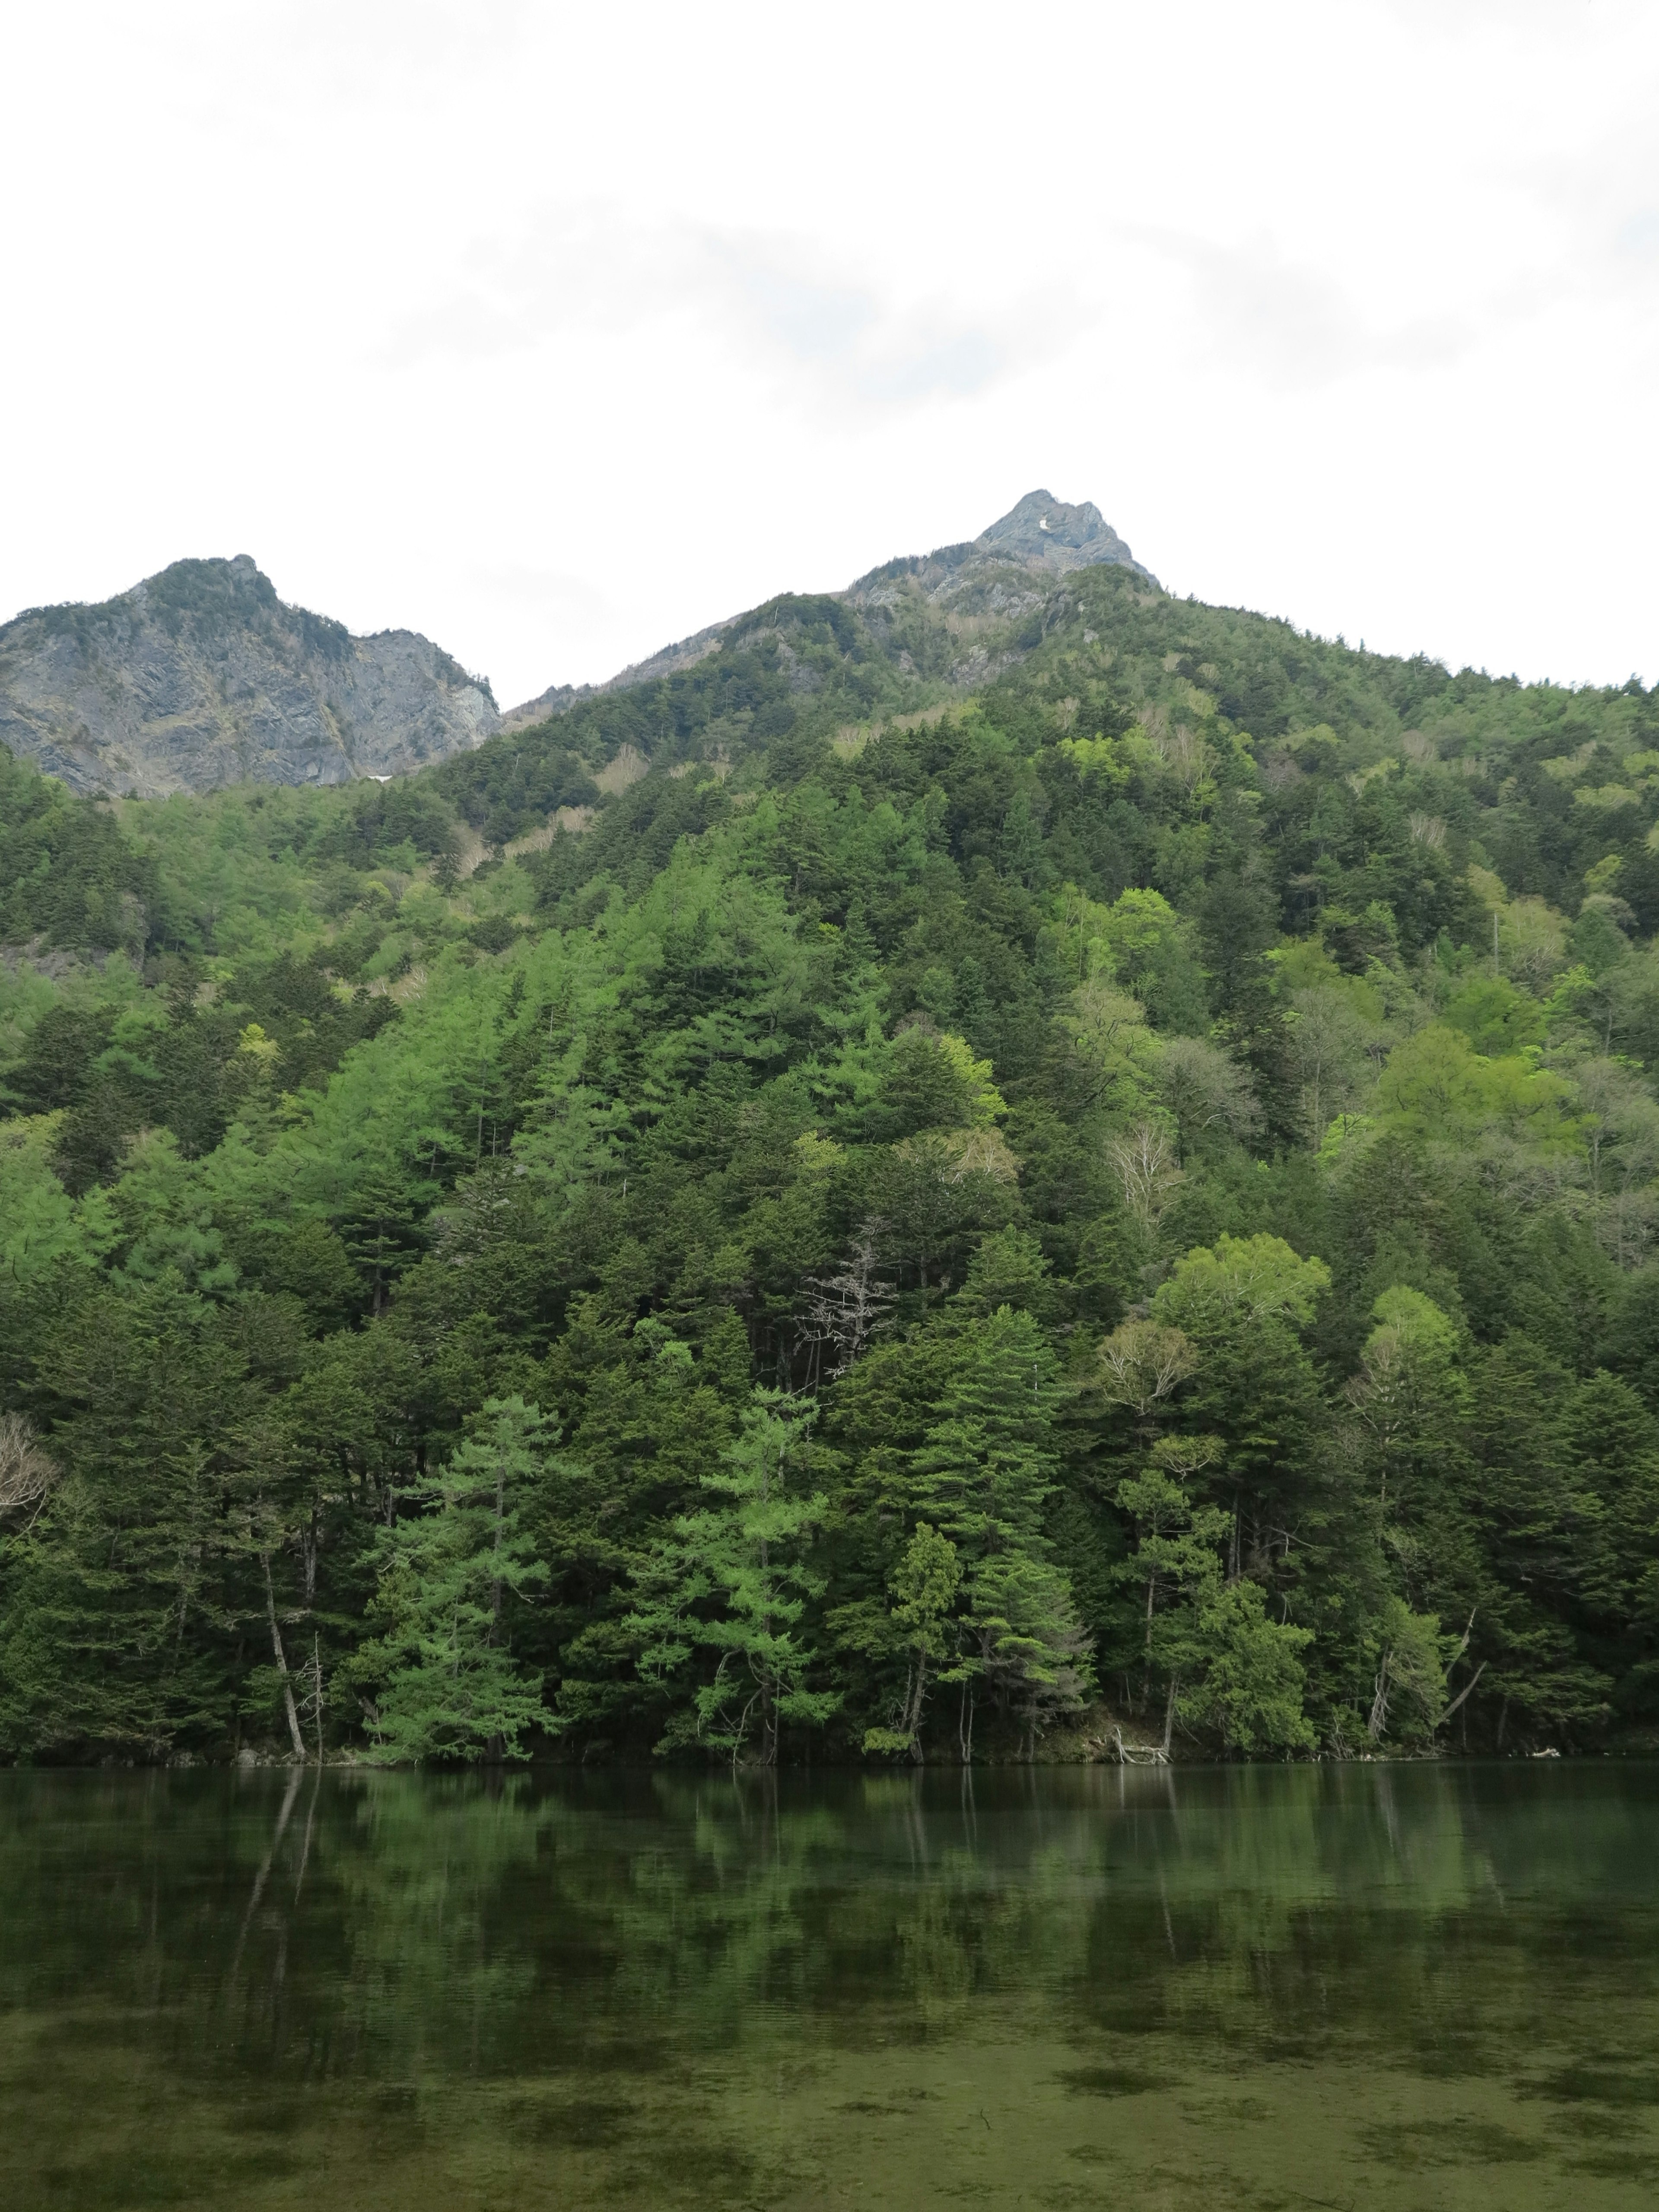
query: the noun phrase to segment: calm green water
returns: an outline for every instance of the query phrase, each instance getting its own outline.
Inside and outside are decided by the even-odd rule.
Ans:
[[[908,2207],[1651,2207],[1659,2191],[1659,1767],[1593,1765],[1017,1772],[732,1782],[633,1774],[483,1782],[384,1776],[0,1774],[0,2199],[8,2207],[439,2208]]]

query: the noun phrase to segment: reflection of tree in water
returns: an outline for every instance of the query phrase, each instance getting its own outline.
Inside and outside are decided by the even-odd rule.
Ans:
[[[974,2030],[982,2016],[1029,2011],[1053,2024],[1223,2036],[1272,2054],[1358,2042],[1412,2048],[1510,2033],[1553,1968],[1533,1955],[1536,1922],[1505,1915],[1507,1893],[1541,1888],[1566,1911],[1635,1848],[1634,1807],[1613,1796],[1587,1820],[1585,1805],[1475,1795],[1455,1771],[1374,1768],[1247,1770],[1220,1777],[1108,1771],[1060,1778],[864,1776],[805,1789],[791,1779],[652,1777],[574,1790],[380,1780],[353,1791],[332,1851],[343,1984],[336,1998],[337,2025],[385,2055],[495,2067],[646,2063],[682,2049],[731,2049],[758,2033],[863,2042],[872,2027],[899,2039]]]
[[[204,2087],[253,2076],[295,2111],[393,2084],[414,2105],[461,2079],[665,2081],[679,2065],[1029,2033],[1097,2050],[1102,2035],[1152,2034],[1266,2059],[1342,2056],[1514,2071],[1537,2021],[1593,2004],[1633,2033],[1652,2019],[1652,1965],[1612,1905],[1647,1905],[1653,1778],[1642,1771],[1365,1767],[722,1778],[666,1774],[478,1778],[381,1775],[7,1777],[11,1815],[0,1830],[0,1911],[31,1940],[8,1947],[0,2002],[100,2004],[146,2049]]]

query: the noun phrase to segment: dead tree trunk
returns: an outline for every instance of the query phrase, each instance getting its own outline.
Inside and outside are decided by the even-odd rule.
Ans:
[[[268,1620],[276,1668],[281,1680],[287,1720],[295,1760],[304,1761],[305,1749],[274,1601],[274,1592],[269,1551],[258,1553],[263,1571],[267,1604]]]

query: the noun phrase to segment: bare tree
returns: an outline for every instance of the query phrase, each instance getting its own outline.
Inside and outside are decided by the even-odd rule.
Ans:
[[[827,1344],[835,1347],[825,1380],[834,1380],[848,1371],[882,1322],[897,1294],[877,1277],[877,1242],[886,1224],[874,1216],[865,1222],[853,1244],[849,1258],[841,1270],[832,1276],[806,1279],[810,1295],[805,1313],[807,1341],[812,1346],[815,1381],[822,1347]]]
[[[1184,1151],[1197,1133],[1218,1128],[1243,1143],[1260,1128],[1263,1116],[1247,1073],[1222,1049],[1198,1037],[1170,1036],[1164,1042],[1157,1063],[1157,1078],[1165,1104],[1175,1116]]]
[[[21,1516],[25,1533],[34,1525],[56,1485],[59,1471],[40,1444],[27,1419],[19,1413],[0,1416],[0,1516]]]
[[[278,1622],[269,1549],[263,1549],[258,1554],[263,1570],[268,1624],[272,1644],[274,1658],[282,1688],[286,1717],[296,1762],[302,1762],[306,1755],[294,1693],[293,1681]]]
[[[1183,1179],[1169,1133],[1152,1122],[1142,1121],[1127,1132],[1115,1136],[1109,1141],[1108,1154],[1119,1176],[1127,1209],[1149,1233],[1155,1226],[1175,1187]]]

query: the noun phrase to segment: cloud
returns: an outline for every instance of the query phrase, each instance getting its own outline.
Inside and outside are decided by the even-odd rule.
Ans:
[[[495,603],[534,611],[538,616],[574,627],[599,627],[615,618],[616,608],[611,597],[589,578],[526,562],[474,562],[467,566],[468,579]]]
[[[476,360],[527,350],[593,330],[644,333],[657,323],[690,320],[811,397],[832,404],[885,408],[979,395],[1041,351],[1074,336],[1078,316],[1066,300],[1048,296],[1004,305],[989,314],[945,297],[896,299],[888,288],[835,259],[811,238],[693,223],[641,223],[611,206],[545,209],[514,238],[477,240],[425,301],[393,316],[372,355],[378,367],[407,368],[446,356]]]
[[[1217,356],[1231,364],[1243,362],[1281,388],[1314,387],[1382,367],[1428,371],[1449,365],[1477,342],[1477,332],[1463,317],[1419,313],[1388,328],[1366,320],[1340,280],[1318,267],[1287,259],[1269,238],[1231,247],[1166,231],[1139,229],[1122,234],[1185,270],[1190,283],[1193,304]]]
[[[1018,349],[1008,343],[1007,318],[965,313],[944,297],[895,304],[875,286],[845,278],[807,241],[760,234],[711,231],[703,234],[708,252],[732,277],[734,305],[758,337],[841,390],[842,396],[866,403],[905,404],[939,396],[969,398],[984,391],[1010,370]]]

